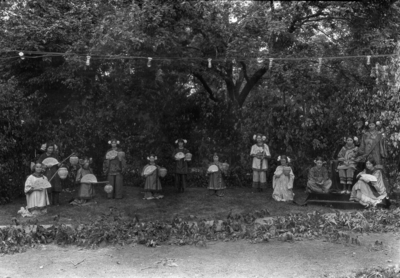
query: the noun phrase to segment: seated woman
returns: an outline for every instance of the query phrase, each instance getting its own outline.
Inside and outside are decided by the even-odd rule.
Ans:
[[[290,166],[287,165],[290,163],[290,158],[284,155],[278,157],[278,161],[280,161],[281,165],[277,167],[273,177],[273,187],[274,191],[272,196],[274,200],[279,201],[293,201],[293,197],[294,195],[292,190],[293,186],[294,176],[293,172]]]
[[[387,193],[384,184],[381,170],[374,168],[377,164],[374,159],[371,158],[366,161],[366,169],[358,174],[359,179],[353,187],[350,197],[350,201],[356,201],[363,205],[367,207],[371,206],[375,206],[387,197]],[[375,176],[376,180],[369,177],[369,175]]]
[[[338,155],[339,165],[337,168],[339,173],[340,183],[343,187],[341,194],[351,194],[351,186],[353,182],[354,173],[356,169],[357,163],[355,160],[356,153],[357,155],[358,147],[354,145],[354,141],[358,141],[357,137],[349,136],[345,137],[346,145],[342,147]]]
[[[331,186],[332,186],[332,182],[329,178],[328,174],[328,170],[322,165],[326,162],[324,162],[322,157],[317,157],[314,161],[314,162],[317,166],[312,167],[309,172],[306,192],[310,193],[314,192],[315,193],[328,193]]]

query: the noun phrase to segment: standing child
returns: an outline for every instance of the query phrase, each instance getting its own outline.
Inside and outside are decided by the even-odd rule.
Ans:
[[[280,161],[281,165],[277,167],[276,171],[274,172],[273,181],[273,187],[274,191],[272,197],[277,201],[293,201],[294,194],[292,190],[293,188],[294,175],[292,170],[288,163],[290,163],[290,158],[284,155],[278,157],[278,161]]]
[[[44,174],[50,182],[51,184],[51,188],[48,188],[48,193],[50,197],[50,201],[52,205],[60,205],[60,201],[59,196],[62,191],[62,187],[60,178],[57,172],[60,165],[60,162],[59,164],[51,166],[51,167],[42,166],[44,169]],[[44,153],[39,157],[37,162],[41,163],[47,158],[55,158],[59,162],[59,158],[57,154],[55,154],[56,149],[56,145],[52,143],[48,143],[41,146],[45,148],[45,153]]]
[[[107,142],[111,145],[111,149],[108,150],[103,164],[103,171],[107,177],[109,184],[113,186],[112,192],[107,194],[109,199],[113,198],[118,199],[123,198],[123,173],[126,169],[126,161],[124,156],[119,154],[123,153],[121,149],[117,147],[120,143],[120,141],[114,138]]]
[[[253,173],[253,188],[256,188],[260,192],[267,186],[266,179],[266,174],[268,167],[268,163],[267,158],[271,157],[270,153],[269,148],[264,142],[267,137],[261,134],[253,135],[253,139],[258,142],[252,146],[250,155],[253,157],[252,165]]]
[[[343,187],[341,194],[351,194],[351,187],[353,183],[354,174],[357,166],[357,162],[355,161],[355,157],[358,151],[358,147],[354,145],[354,141],[358,141],[357,137],[348,136],[343,139],[345,139],[346,145],[342,147],[338,155],[339,165],[337,168],[339,173],[340,183]]]
[[[88,202],[92,199],[93,199],[95,194],[94,189],[92,184],[88,183],[81,183],[80,182],[82,178],[83,177],[88,174],[93,174],[93,170],[90,167],[90,159],[86,156],[83,161],[83,163],[82,167],[78,170],[76,178],[76,183],[80,183],[78,194],[77,198],[70,203],[70,204],[75,205],[82,205]]]
[[[178,190],[178,192],[183,193],[186,187],[186,177],[188,173],[188,165],[186,157],[186,154],[190,152],[183,146],[187,143],[187,140],[183,139],[177,139],[174,143],[178,144],[178,148],[174,150],[173,155],[173,157],[176,161],[175,180],[175,184]]]
[[[207,171],[207,175],[210,175],[208,189],[210,190],[214,190],[215,194],[219,197],[223,197],[224,195],[220,192],[225,189],[226,189],[226,187],[223,178],[224,167],[223,167],[221,162],[219,162],[219,157],[217,153],[216,152],[213,156],[213,161],[209,166],[208,170]]]
[[[149,160],[149,164],[148,164],[143,168],[142,175],[146,178],[145,183],[144,189],[145,193],[144,200],[159,199],[163,198],[164,196],[158,193],[162,191],[162,188],[161,183],[159,177],[159,171],[160,167],[154,162],[158,159],[157,158],[154,154],[150,154],[150,156],[146,158]]]
[[[27,202],[27,207],[28,211],[34,215],[38,215],[47,213],[47,207],[50,203],[49,201],[47,189],[43,188],[39,189],[34,189],[34,185],[37,180],[43,179],[47,182],[47,177],[42,174],[42,167],[41,163],[36,163],[34,167],[35,171],[33,174],[28,177],[25,183],[25,191]]]

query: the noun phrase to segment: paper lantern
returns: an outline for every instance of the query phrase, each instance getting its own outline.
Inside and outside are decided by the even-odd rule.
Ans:
[[[63,167],[61,167],[60,169],[59,167],[58,174],[61,179],[65,179],[67,177],[68,173],[68,172],[67,168]]]
[[[125,158],[125,152],[121,151],[120,150],[117,154],[118,158],[121,159]]]
[[[192,154],[190,153],[186,153],[185,158],[186,161],[191,161],[192,157]]]
[[[165,177],[167,174],[167,169],[162,167],[159,169],[159,176],[161,177]]]
[[[215,173],[213,172],[218,172],[219,170],[218,166],[214,165],[211,165],[210,167],[209,165],[208,172]]]
[[[109,184],[107,184],[104,188],[105,192],[109,194],[110,193],[113,191],[113,186]]]
[[[229,164],[227,163],[222,163],[221,168],[223,171],[228,171],[229,167]]]
[[[77,165],[79,161],[79,158],[76,156],[71,156],[69,159],[71,165]]]

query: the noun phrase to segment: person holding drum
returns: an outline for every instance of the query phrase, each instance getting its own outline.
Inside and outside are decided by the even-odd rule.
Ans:
[[[103,164],[103,171],[106,176],[109,183],[114,189],[109,193],[107,193],[107,196],[110,200],[111,198],[120,199],[123,197],[123,177],[122,173],[125,171],[126,167],[125,153],[121,149],[116,146],[120,144],[120,141],[116,140],[117,139],[113,139],[107,142],[111,145],[111,149],[108,150]]]
[[[157,160],[157,156],[153,154],[150,154],[147,158],[149,162],[143,169],[142,174],[142,176],[146,178],[145,183],[144,189],[145,193],[144,200],[159,199],[163,198],[164,196],[159,193],[163,190],[162,189],[161,183],[159,178],[160,174],[160,170],[161,168],[154,162]]]
[[[183,145],[187,143],[187,140],[183,139],[177,139],[174,143],[178,144],[178,148],[174,150],[173,156],[176,161],[175,180],[175,184],[178,190],[178,192],[183,193],[186,187],[186,179],[188,172],[188,166],[187,161],[191,161],[191,155],[187,149],[183,147],[185,146]]]
[[[60,165],[59,160],[59,156],[54,153],[57,147],[54,143],[48,143],[41,146],[44,147],[45,151],[38,159],[37,163],[41,163],[44,171],[44,174],[50,182],[52,188],[48,188],[48,194],[50,198],[50,203],[53,205],[60,205],[59,196],[62,190],[61,181],[59,175],[56,174]],[[48,158],[53,158],[54,161],[56,161],[55,164],[48,164],[44,163],[45,160],[49,161]]]
[[[221,197],[225,196],[220,192],[225,189],[226,189],[225,183],[223,178],[223,174],[225,174],[227,169],[226,163],[223,163],[219,162],[219,157],[217,153],[214,153],[213,157],[213,161],[209,166],[209,167],[207,171],[207,175],[209,175],[209,185],[207,189],[209,190],[213,190],[216,196]]]
[[[264,191],[262,190],[267,187],[266,174],[268,167],[268,163],[267,159],[271,157],[268,145],[264,143],[267,137],[261,134],[253,135],[253,138],[257,143],[252,146],[250,155],[253,159],[252,163],[253,175],[253,188],[256,188],[258,192]]]
[[[42,163],[36,163],[34,167],[34,173],[28,177],[25,183],[25,188],[24,190],[26,195],[27,203],[27,208],[29,212],[33,215],[38,215],[47,213],[47,206],[50,204],[46,187],[51,189],[51,184],[48,182],[47,177],[42,174]]]

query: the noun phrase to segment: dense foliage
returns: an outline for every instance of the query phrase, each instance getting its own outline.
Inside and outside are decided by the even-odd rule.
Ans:
[[[193,219],[188,221],[176,216],[169,223],[163,222],[141,222],[139,218],[125,218],[115,209],[111,209],[108,214],[100,216],[88,225],[81,224],[74,226],[56,223],[47,229],[37,223],[18,225],[13,225],[0,230],[0,253],[10,253],[21,252],[41,244],[55,243],[61,245],[76,245],[91,248],[109,244],[127,245],[134,244],[142,244],[152,248],[160,244],[181,245],[192,245],[203,247],[210,241],[234,241],[243,239],[255,243],[267,242],[272,239],[284,241],[296,241],[310,239],[324,239],[333,243],[364,245],[358,238],[359,233],[368,232],[383,232],[398,231],[400,223],[400,208],[389,210],[373,209],[360,212],[340,212],[323,214],[315,211],[307,214],[291,214],[286,216],[270,217],[268,211],[263,210],[245,214],[229,214],[225,220],[201,220]],[[366,247],[372,249],[383,248],[380,243],[375,245]]]
[[[314,156],[321,155],[333,160],[345,134],[362,135],[364,119],[373,114],[380,116],[389,142],[390,158],[387,162],[393,180],[397,174],[398,154],[399,67],[398,57],[374,57],[368,65],[366,59],[324,59],[318,72],[318,57],[390,54],[397,52],[400,19],[398,2],[389,0],[352,2],[318,1],[267,2],[259,1],[178,1],[144,0],[126,1],[94,0],[30,1],[14,0],[0,10],[0,115],[1,131],[0,168],[2,199],[20,194],[30,161],[34,160],[42,143],[51,140],[60,145],[60,156],[65,157],[74,151],[94,158],[96,174],[100,174],[103,157],[108,147],[106,141],[115,136],[122,142],[131,169],[141,169],[149,152],[156,152],[160,158],[159,163],[171,171],[173,165],[171,156],[175,139],[181,137],[188,139],[188,148],[194,155],[193,167],[204,168],[213,152],[220,152],[223,160],[231,164],[230,185],[250,185],[246,175],[250,170],[249,150],[254,132],[266,133],[273,157],[272,168],[278,155],[287,154],[292,158],[296,176],[301,178],[311,164]],[[190,178],[196,186],[204,183],[204,175],[195,174]],[[280,57],[293,58],[310,57],[306,60],[280,61]],[[130,172],[126,180],[134,180],[135,176]],[[86,65],[87,55],[91,56],[90,63]],[[20,51],[24,52],[24,60],[18,55]],[[152,57],[149,68],[147,57]]]

